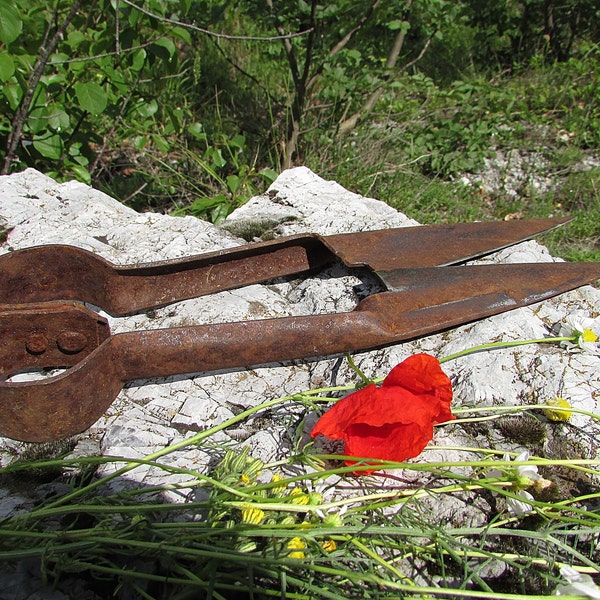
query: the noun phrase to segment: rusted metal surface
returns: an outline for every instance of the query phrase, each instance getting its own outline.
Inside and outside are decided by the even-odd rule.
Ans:
[[[600,263],[548,263],[528,265],[434,266],[461,262],[511,244],[562,223],[561,219],[544,221],[415,228],[326,237],[300,236],[176,261],[131,267],[115,267],[87,252],[55,246],[26,250],[0,257],[0,276],[10,284],[1,292],[0,320],[2,375],[23,369],[62,366],[71,367],[58,376],[30,382],[0,382],[0,434],[25,441],[47,441],[75,434],[87,429],[104,413],[127,380],[255,366],[267,363],[372,349],[412,339],[548,298],[600,278]],[[123,314],[193,296],[317,268],[337,258],[349,266],[365,266],[376,272],[388,290],[365,298],[352,312],[129,332],[110,336],[106,322],[93,312],[69,300],[85,300]],[[33,276],[25,272],[34,262]]]
[[[50,245],[23,249],[0,256],[0,272],[2,279],[0,290],[0,304],[28,303],[55,300],[77,300],[91,303],[116,316],[134,313],[187,299],[318,269],[339,259],[348,267],[367,267],[375,271],[412,267],[439,266],[465,261],[514,244],[564,224],[569,218],[535,220],[412,227],[327,236],[306,234],[199,255],[180,260],[173,260],[136,266],[118,267],[86,250],[70,246]]]
[[[69,367],[74,365],[100,345],[111,334],[106,320],[80,303],[59,301],[54,302],[8,305],[0,305],[0,378],[5,378],[14,373],[52,367]]]

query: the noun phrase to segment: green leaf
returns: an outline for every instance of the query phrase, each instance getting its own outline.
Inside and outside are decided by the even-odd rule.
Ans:
[[[228,140],[228,145],[231,147],[237,148],[241,150],[243,150],[245,146],[246,140],[245,142],[245,137],[242,135],[238,134]]]
[[[140,49],[135,52],[132,58],[131,66],[132,70],[136,71],[140,71],[144,67],[147,55],[145,49]]]
[[[15,7],[7,2],[6,0],[0,0],[0,42],[7,44],[9,44],[18,38],[22,31],[23,24],[19,14]]]
[[[13,60],[11,56],[4,52],[0,52],[0,80],[4,82],[8,81],[14,73],[15,69],[15,65]]]
[[[171,132],[177,134],[181,132],[182,127],[181,120],[181,111],[177,109],[172,109],[168,106],[165,108],[171,122],[171,126],[167,129]]]
[[[49,60],[49,64],[54,65],[61,65],[67,61],[71,58],[68,54],[64,53],[56,53],[52,55],[51,56]]]
[[[88,185],[92,183],[91,175],[88,170],[84,167],[79,165],[73,165],[70,169],[75,175],[76,179],[81,182],[88,184]]]
[[[25,126],[27,132],[35,134],[41,134],[47,131],[48,123],[48,111],[46,106],[37,106],[30,111]]]
[[[192,44],[192,40],[190,32],[182,27],[174,27],[170,32],[171,35],[180,39],[188,44]]]
[[[71,159],[75,161],[76,164],[85,166],[85,165],[89,164],[89,159],[81,154],[82,146],[83,144],[80,142],[74,142],[69,145],[68,150],[68,154]]]
[[[406,32],[410,29],[410,22],[398,19],[392,21],[387,24],[387,26],[390,30],[395,31],[402,30]]]
[[[144,135],[138,135],[133,138],[133,145],[136,150],[140,151],[144,149],[147,145],[148,143],[148,138]]]
[[[49,137],[37,139],[33,141],[34,148],[45,158],[57,160],[61,158],[63,151],[63,142],[59,135],[54,135]]]
[[[197,199],[189,206],[175,212],[180,215],[187,214],[191,214],[201,216],[209,210],[214,208],[224,203],[228,202],[228,198],[224,194],[220,194],[213,197],[205,197]]]
[[[102,113],[105,109],[107,105],[107,95],[105,91],[101,86],[94,82],[77,82],[74,87],[77,98],[80,108],[92,114],[96,115]]]
[[[154,144],[162,153],[166,154],[171,148],[169,143],[167,139],[160,135],[157,134],[152,136],[152,140]]]
[[[2,87],[2,92],[4,96],[8,102],[11,110],[16,110],[18,107],[22,97],[23,93],[21,86],[16,83],[10,82]]]
[[[234,210],[234,206],[228,202],[224,202],[215,207],[211,213],[210,217],[213,224],[218,225],[222,223]]]
[[[221,149],[211,148],[210,153],[209,151],[211,161],[215,167],[220,168],[224,167],[227,163],[222,154]]]
[[[161,58],[166,59],[171,59],[174,55],[176,51],[175,45],[171,39],[164,37],[157,40],[152,44],[150,48],[153,53]]]
[[[44,91],[54,95],[56,94],[60,94],[63,89],[67,79],[65,75],[61,73],[52,73],[41,78],[40,82],[44,84],[47,87]]]
[[[83,32],[78,30],[74,30],[69,33],[65,41],[68,46],[73,50],[77,49],[80,45],[87,41],[87,39]]]
[[[143,117],[147,119],[155,115],[158,110],[158,105],[157,100],[153,99],[149,102],[143,101],[139,102],[136,108],[139,114]]]
[[[230,175],[226,177],[227,188],[230,192],[235,195],[235,194],[240,188],[242,182],[241,178],[236,175]]]
[[[129,13],[128,17],[128,21],[129,25],[134,29],[138,28],[139,21],[143,19],[143,13],[137,10],[133,10]]]
[[[70,120],[69,116],[60,106],[56,105],[51,105],[48,109],[48,124],[51,129],[58,132],[62,130],[68,129],[70,125]]]
[[[258,174],[260,177],[264,179],[267,183],[271,184],[277,178],[278,174],[276,171],[270,168],[263,168]]]
[[[310,14],[311,10],[311,9],[308,3],[304,0],[299,0],[298,3],[298,9],[301,14]]]
[[[202,141],[206,140],[207,136],[205,132],[202,123],[191,123],[187,128],[188,133],[196,139]]]

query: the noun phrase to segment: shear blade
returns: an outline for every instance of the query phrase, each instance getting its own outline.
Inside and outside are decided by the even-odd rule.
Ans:
[[[374,271],[416,267],[443,266],[462,263],[475,259],[514,245],[561,226],[572,220],[569,216],[556,218],[520,220],[496,222],[482,222],[419,226],[395,229],[371,231],[351,234],[342,234],[322,237],[323,241],[347,266],[360,266],[370,268]]]
[[[517,308],[534,304],[593,282],[600,278],[600,263],[577,263],[555,262],[549,263],[478,265],[439,267],[416,269],[403,269],[377,273],[388,288],[400,313],[394,323],[399,335],[404,328],[404,340],[440,331]],[[383,292],[380,303],[380,312],[391,311],[383,303],[388,294]]]
[[[467,223],[410,227],[326,236],[304,234],[173,260],[128,266],[117,266],[87,251],[70,246],[50,245],[23,249],[0,256],[0,303],[10,304],[67,300],[86,301],[115,316],[130,314],[187,299],[267,281],[280,277],[307,273],[339,260],[349,267],[365,267],[375,271],[411,267],[424,267],[461,263],[515,244],[564,224],[569,218],[554,218],[519,221]]]

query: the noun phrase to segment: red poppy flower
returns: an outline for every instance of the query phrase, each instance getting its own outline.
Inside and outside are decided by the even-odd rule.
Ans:
[[[454,419],[450,409],[452,394],[451,381],[441,368],[438,360],[428,354],[418,354],[410,357],[392,369],[379,388],[371,384],[339,401],[320,418],[311,432],[312,437],[322,435],[332,439],[345,440],[345,454],[349,456],[399,461],[418,456],[432,438],[434,424]]]

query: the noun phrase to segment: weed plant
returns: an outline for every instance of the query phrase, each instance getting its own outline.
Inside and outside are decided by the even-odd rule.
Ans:
[[[572,567],[583,577],[600,576],[598,489],[600,460],[560,456],[553,459],[478,447],[450,448],[473,458],[466,460],[437,462],[428,460],[430,446],[418,461],[401,463],[368,460],[345,466],[342,454],[321,454],[310,444],[296,443],[286,458],[266,465],[251,456],[247,448],[218,444],[216,434],[274,407],[300,407],[304,416],[356,386],[338,386],[268,400],[215,426],[139,459],[112,457],[21,459],[0,470],[3,480],[61,472],[62,491],[28,510],[15,513],[0,521],[0,559],[5,568],[26,560],[49,585],[64,591],[76,579],[83,580],[87,590],[105,597],[154,599],[323,598],[455,598],[542,599],[565,582],[558,569]],[[557,420],[548,425],[563,429],[565,418],[578,411],[598,422],[600,415],[548,405],[523,406],[460,407],[453,411],[459,418],[440,427],[462,427],[498,422],[514,414],[523,422],[544,411]],[[172,456],[196,447],[211,448],[221,459],[208,471],[173,466]],[[139,468],[151,468],[157,474],[181,476],[180,481],[151,487],[113,486]],[[524,475],[541,481],[524,512],[506,510],[521,500]],[[113,465],[112,474],[99,478],[93,474],[98,465]],[[449,502],[459,514],[473,513],[470,519],[452,517],[452,510],[440,518]],[[561,478],[575,482],[572,492],[566,494]],[[589,578],[587,590],[598,592]],[[178,495],[180,502],[165,501]]]

